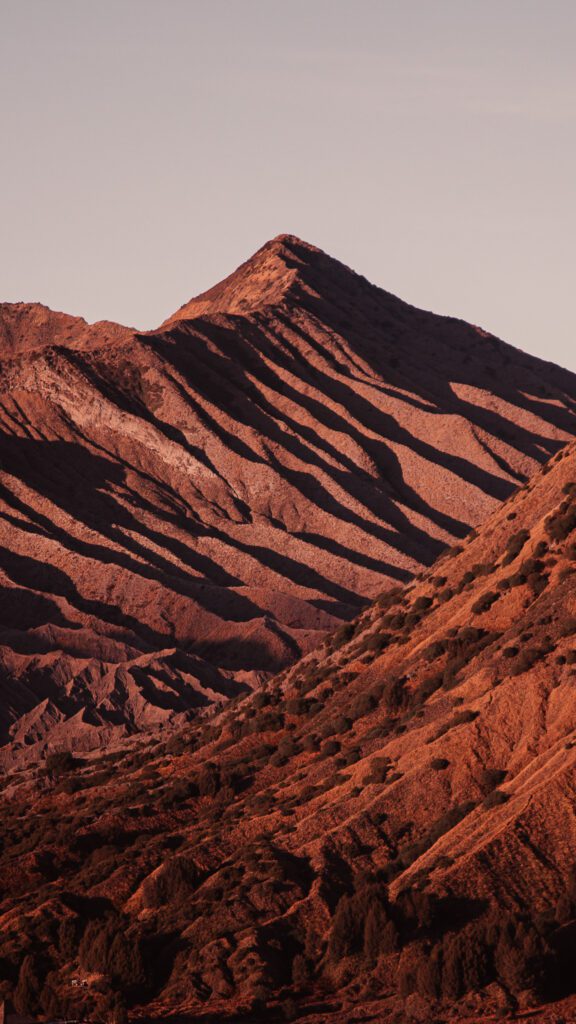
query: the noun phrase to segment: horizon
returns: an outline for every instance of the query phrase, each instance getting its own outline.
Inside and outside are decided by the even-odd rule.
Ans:
[[[576,33],[576,8],[566,0],[499,4],[493,0],[475,10],[451,0],[434,4],[364,1],[353,8],[342,0],[296,0],[289,10],[255,0],[236,5],[223,1],[106,0],[91,10],[67,0],[2,0],[0,121],[9,154],[2,167],[3,254],[0,258],[0,302],[38,302],[93,322],[103,319],[152,330],[182,304],[221,281],[269,239],[281,233],[296,234],[415,307],[469,321],[523,350],[576,371],[570,244],[576,224],[573,183],[576,166],[576,72],[572,57]]]
[[[200,292],[192,294],[174,309],[169,311],[161,322],[151,327],[141,328],[132,324],[127,324],[114,321],[105,316],[99,320],[89,321],[79,313],[72,313],[68,310],[49,307],[44,303],[22,302],[23,306],[37,304],[45,306],[55,313],[75,316],[85,320],[90,327],[100,322],[110,322],[138,333],[144,333],[157,330],[190,302],[201,297],[210,291],[214,286],[223,282],[234,275],[237,270],[245,264],[250,262],[259,251],[278,239],[291,238],[319,250],[327,256],[344,265],[351,272],[365,278],[362,270],[351,266],[333,256],[309,239],[303,238],[291,232],[280,232],[276,235],[267,239],[252,252],[242,261]],[[463,317],[456,317],[449,313],[440,313],[436,311],[419,307],[401,295],[394,295],[397,299],[425,313],[458,320],[484,330],[483,326],[467,320]],[[531,353],[526,351],[526,354],[535,356],[545,362],[561,366],[555,360],[547,358],[544,353]],[[521,351],[525,351],[519,346],[514,344],[490,331],[486,331],[487,335],[494,337]],[[368,279],[369,283],[380,290],[392,294],[388,289],[376,284]],[[565,365],[563,368],[576,373],[576,366]],[[0,306],[4,302],[0,296]]]
[[[489,1021],[576,1022],[576,361],[572,239],[576,228],[576,2],[562,0],[161,0],[0,0],[0,224],[0,878],[0,986],[8,1024],[381,1024]]]

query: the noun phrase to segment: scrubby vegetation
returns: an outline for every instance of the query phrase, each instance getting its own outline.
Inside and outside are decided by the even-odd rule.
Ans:
[[[521,529],[511,535],[507,542],[504,556],[502,562],[504,566],[513,562],[523,549],[530,537],[529,531],[525,529]]]
[[[148,1014],[148,1004],[207,1018],[217,1005],[219,1019],[296,1019],[322,998],[392,997],[397,1015],[413,996],[425,1020],[446,1019],[446,1006],[472,993],[502,991],[510,1008],[527,999],[554,998],[568,989],[576,950],[576,871],[566,867],[571,840],[564,807],[562,843],[543,852],[525,845],[526,811],[543,787],[546,721],[553,721],[555,790],[575,743],[567,710],[575,680],[576,629],[567,570],[576,548],[567,531],[575,490],[571,486],[544,525],[515,531],[490,560],[472,537],[463,550],[404,590],[388,591],[354,621],[337,629],[324,646],[250,696],[201,716],[176,735],[131,744],[104,758],[52,750],[39,769],[12,773],[4,779],[0,799],[0,982],[21,1012],[52,1017],[89,1015],[123,1024],[127,1011]],[[501,881],[493,860],[495,847],[515,828],[514,841],[506,844],[507,876]],[[547,879],[532,908],[534,879],[521,876],[539,864]],[[540,758],[533,789],[530,772],[518,775],[532,756]],[[499,886],[497,900],[489,896],[494,879]]]

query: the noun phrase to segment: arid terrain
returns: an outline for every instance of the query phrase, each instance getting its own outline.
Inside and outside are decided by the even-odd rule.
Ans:
[[[516,350],[476,326],[416,309],[368,282],[319,250],[291,236],[279,236],[218,286],[185,305],[156,331],[142,333],[110,323],[93,324],[35,305],[0,305],[0,742],[4,764],[38,758],[48,745],[86,751],[143,730],[154,731],[186,721],[200,709],[249,692],[308,652],[385,590],[404,583],[486,518],[576,433],[575,375]]]
[[[31,1013],[122,1014],[127,1004],[135,1018],[209,1021],[304,1019],[314,1022],[492,1020],[506,1015],[537,1021],[573,1020],[576,952],[576,586],[576,444],[559,452],[466,538],[408,584],[390,589],[303,659],[224,708],[211,707],[169,739],[127,741],[115,752],[78,757],[55,752],[40,766],[12,770],[4,779],[1,846],[0,960],[6,992]]]

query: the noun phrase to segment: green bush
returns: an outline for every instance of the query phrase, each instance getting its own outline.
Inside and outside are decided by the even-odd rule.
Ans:
[[[543,660],[547,653],[549,653],[550,648],[546,646],[541,647],[529,647],[520,652],[511,670],[511,675],[519,675],[531,669],[534,665]]]
[[[354,623],[350,622],[345,624],[338,629],[331,639],[331,646],[335,651],[350,641],[354,636],[356,627]]]
[[[494,789],[485,799],[482,806],[487,809],[489,809],[506,803],[510,798],[508,794],[498,789]]]
[[[368,691],[360,694],[356,699],[352,707],[352,713],[354,720],[364,717],[377,707],[378,702],[374,695]]]
[[[504,565],[510,564],[519,554],[529,539],[530,535],[529,531],[525,529],[521,529],[510,536],[507,543],[504,557],[502,563]]]
[[[455,714],[451,722],[451,726],[454,727],[474,721],[479,715],[479,711],[471,710],[464,710]]]
[[[391,763],[387,757],[376,757],[371,761],[369,774],[363,780],[363,785],[378,784],[383,784],[387,779],[392,767]]]
[[[471,612],[474,614],[480,614],[488,611],[495,602],[499,599],[500,595],[497,591],[487,591],[471,606]]]
[[[449,767],[450,761],[445,758],[439,757],[433,759],[430,764],[431,768],[436,771],[444,770]]]
[[[328,739],[323,743],[321,747],[320,752],[323,757],[328,757],[333,756],[339,752],[341,748],[341,744],[337,740],[333,739]]]
[[[552,540],[557,542],[565,540],[573,531],[576,527],[576,506],[569,499],[560,505],[557,511],[546,519],[545,524],[545,530],[547,534]]]
[[[46,758],[46,771],[51,778],[56,779],[61,777],[76,768],[80,763],[69,750],[57,750],[49,753]]]

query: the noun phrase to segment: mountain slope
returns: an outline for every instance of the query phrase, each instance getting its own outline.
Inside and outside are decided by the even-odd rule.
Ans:
[[[198,721],[166,743],[152,743],[82,764],[55,758],[37,772],[13,773],[5,782],[1,862],[4,894],[0,912],[0,963],[21,1008],[79,1014],[115,1005],[115,992],[140,1005],[137,1016],[189,1015],[252,1020],[304,1014],[312,1021],[367,1019],[474,1019],[562,998],[572,1014],[576,944],[576,586],[576,444],[560,453],[493,515],[481,529],[408,586],[391,592],[329,637],[323,648],[266,684],[262,690]],[[530,1014],[537,1021],[558,1019],[551,1008]],[[74,989],[73,978],[87,979],[85,989]],[[33,801],[37,817],[31,823],[26,810]],[[30,961],[18,972],[24,950]]]
[[[53,743],[87,748],[124,733],[172,722],[197,707],[243,692],[318,644],[327,632],[387,586],[406,580],[456,538],[462,537],[575,433],[576,379],[566,371],[529,357],[468,324],[417,310],[374,286],[315,248],[290,236],[279,236],[217,287],[187,304],[157,331],[141,334],[106,323],[94,325],[35,306],[0,306],[0,648],[1,740],[33,755],[49,734]]]

